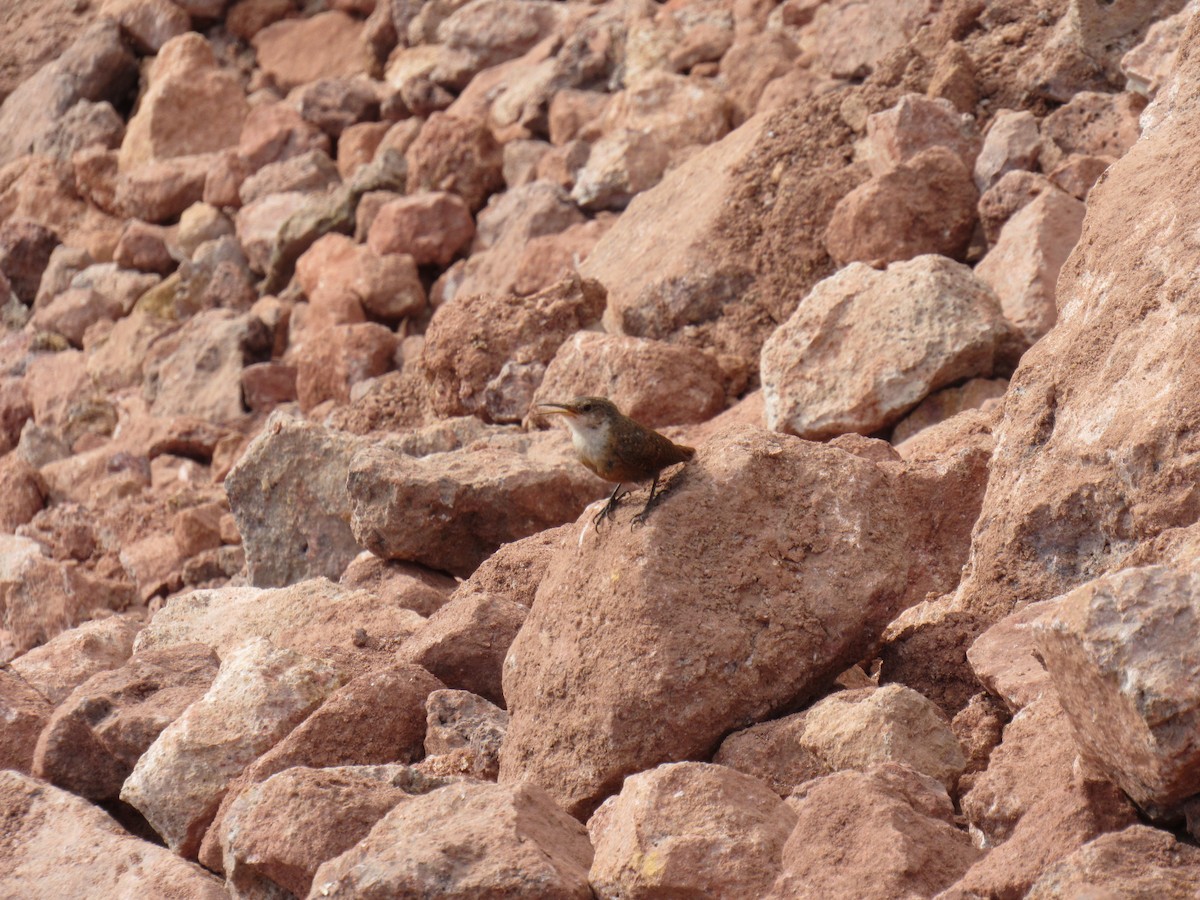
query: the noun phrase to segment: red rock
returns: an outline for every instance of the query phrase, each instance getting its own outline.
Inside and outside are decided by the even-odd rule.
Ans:
[[[276,361],[251,364],[242,370],[241,385],[244,402],[252,412],[267,412],[279,404],[293,402],[296,398],[296,366]]]
[[[1143,40],[1121,58],[1121,69],[1127,79],[1126,88],[1152,99],[1173,73],[1178,49],[1190,17],[1190,10],[1185,9],[1151,24]]]
[[[1058,897],[1086,895],[1100,885],[1114,896],[1152,896],[1168,900],[1186,900],[1200,892],[1200,854],[1195,847],[1178,842],[1171,834],[1139,824],[1115,833],[1099,836],[1049,868],[1034,884],[1026,895],[1031,900],[1051,900]]]
[[[39,288],[43,275],[49,264],[53,252],[59,244],[59,238],[52,230],[34,221],[19,219],[11,219],[0,226],[0,273],[5,277],[13,295],[22,303],[28,306],[33,304],[39,293]]]
[[[1001,378],[991,379],[973,378],[958,387],[945,388],[932,394],[896,425],[892,432],[891,441],[902,455],[906,455],[902,444],[925,430],[948,420],[966,410],[980,409],[989,410],[1000,404],[1008,386],[1008,380]]]
[[[110,616],[82,624],[63,632],[41,646],[32,649],[11,662],[12,669],[53,704],[58,705],[79,685],[96,673],[116,668],[124,664],[132,652],[133,641],[142,624],[138,619],[121,616]]]
[[[122,42],[118,25],[109,19],[93,23],[71,43],[46,53],[37,62],[39,69],[18,86],[10,87],[0,113],[0,165],[6,165],[31,150],[41,135],[52,129],[58,120],[80,100],[118,100],[137,80],[135,57]],[[6,41],[9,52],[15,55],[20,42]],[[50,11],[38,9],[39,17],[43,22]]]
[[[973,118],[960,114],[949,101],[930,99],[918,94],[906,94],[892,108],[870,115],[867,120],[864,154],[873,175],[882,175],[897,165],[907,162],[922,151],[934,146],[941,146],[953,151],[968,169],[975,166],[981,143]]]
[[[78,795],[94,800],[115,800],[138,759],[165,728],[206,692],[217,673],[219,661],[211,649],[200,644],[183,644],[136,654],[120,667],[95,674],[75,688],[57,708],[37,742],[33,774]]]
[[[941,50],[930,78],[927,96],[949,100],[961,112],[974,112],[979,96],[975,63],[959,41],[952,41]]]
[[[916,32],[932,5],[926,0],[905,0],[882,9],[864,7],[850,0],[836,0],[818,7],[814,15],[813,27],[817,40],[817,65],[837,78],[857,78],[870,73],[890,53],[904,46]]]
[[[1048,115],[1042,122],[1042,134],[1064,154],[1077,153],[1096,156],[1106,156],[1116,159],[1124,155],[1140,136],[1139,117],[1145,105],[1145,99],[1132,93],[1110,94],[1085,91],[1077,94],[1065,105]]]
[[[300,191],[268,195],[240,209],[236,217],[237,236],[254,271],[265,274],[269,266],[271,256],[279,242],[284,224],[295,215],[302,211],[307,201],[306,195]]]
[[[855,263],[817,285],[789,320],[772,335],[762,350],[762,381],[768,427],[810,439],[823,439],[852,430],[867,435],[894,423],[932,391],[965,378],[987,376],[1010,355],[1014,330],[1003,318],[995,295],[964,266],[940,256],[927,255],[877,271]]]
[[[479,210],[491,194],[503,186],[502,149],[486,128],[475,122],[455,118],[442,113],[434,113],[427,121],[405,154],[408,166],[407,193],[414,194],[420,191],[448,191],[459,194],[472,212]]]
[[[171,234],[163,227],[148,224],[135,219],[127,224],[114,251],[114,261],[123,268],[166,275],[178,265],[169,250],[168,243]]]
[[[502,707],[504,703],[501,681],[503,663],[510,645],[524,621],[529,608],[502,598],[469,594],[451,600],[435,612],[401,648],[397,657],[424,667],[449,687],[472,692]]]
[[[796,792],[788,802],[799,818],[782,851],[782,873],[767,897],[777,900],[807,894],[885,899],[900,896],[932,896],[952,884],[980,855],[966,834],[953,827],[948,816],[933,811],[944,807],[953,812],[944,794],[903,766],[892,765],[867,772],[840,772],[812,781]]]
[[[0,481],[4,486],[4,491],[0,496],[0,532],[11,533],[34,518],[36,514],[42,510],[45,500],[42,481],[36,470],[14,452],[0,456]]]
[[[1071,154],[1052,171],[1049,176],[1051,182],[1077,199],[1086,200],[1091,188],[1115,161],[1108,157],[1099,157],[1076,154]]]
[[[566,17],[566,11],[559,5],[539,0],[531,3],[524,0],[484,0],[454,9],[437,27],[437,40],[448,52],[441,54],[434,75],[438,82],[454,88],[464,87],[473,76],[485,69],[522,55],[553,33]]]
[[[799,50],[794,41],[786,34],[776,31],[738,35],[735,39],[730,30],[718,29],[713,34],[719,40],[734,40],[720,57],[718,70],[732,88],[728,93],[733,109],[732,123],[736,126],[742,124],[761,108],[762,99],[770,84],[778,81],[797,71],[796,62]],[[712,45],[712,51],[718,48],[720,43]]]
[[[370,225],[368,244],[376,254],[408,254],[420,265],[447,265],[474,237],[475,225],[467,205],[457,194],[442,192],[422,192],[392,200],[381,207]]]
[[[360,52],[362,24],[344,13],[335,10],[300,19],[284,19],[259,30],[252,39],[259,67],[284,91],[320,79],[365,73],[365,60]]]
[[[322,192],[341,183],[336,166],[323,150],[311,150],[305,153],[265,165],[243,181],[239,188],[239,197],[243,205],[248,205],[269,195],[290,192]]]
[[[213,549],[223,544],[220,529],[221,520],[227,508],[219,502],[210,502],[182,510],[175,515],[172,524],[173,538],[182,557],[186,558],[208,549]]]
[[[122,173],[116,182],[114,204],[116,212],[126,217],[140,218],[150,222],[165,223],[175,219],[190,206],[203,200],[205,185],[212,162],[212,156],[202,154],[176,157],[146,162],[127,172]]]
[[[432,774],[460,774],[481,780],[496,780],[499,767],[499,752],[508,723],[508,715],[504,710],[469,692],[453,690],[433,691],[426,700],[427,717],[425,743],[426,758],[416,765],[421,771]]]
[[[873,178],[846,195],[834,210],[825,235],[825,242],[831,256],[840,263],[863,261],[876,266],[910,259],[922,254],[937,253],[960,260],[966,251],[976,219],[975,207],[979,197],[970,173],[955,153],[942,147],[933,147],[914,156],[909,161]]]
[[[402,802],[376,824],[367,837],[345,853],[323,864],[313,877],[311,893],[325,897],[355,897],[364,900],[426,893],[444,896],[517,896],[535,898],[591,898],[587,875],[593,854],[583,827],[558,808],[546,793],[534,785],[454,784]],[[469,861],[463,858],[463,846],[472,847]]]
[[[28,398],[23,379],[19,377],[0,377],[0,453],[5,453],[17,446],[22,428],[34,413]]]
[[[656,185],[662,178],[671,160],[670,149],[661,135],[628,129],[603,135],[593,146],[585,166],[576,173],[571,194],[573,200],[586,210],[622,210],[638,194]]]
[[[79,100],[49,129],[41,133],[34,141],[32,153],[69,162],[77,152],[91,148],[114,150],[120,147],[125,131],[125,122],[108,101],[94,103],[87,100]]]
[[[32,769],[35,748],[40,734],[53,713],[54,708],[41,693],[32,688],[17,674],[7,668],[0,668],[0,716],[6,724],[0,736],[0,767],[28,774]]]
[[[978,206],[979,217],[987,241],[992,245],[996,242],[1004,224],[1021,209],[1042,193],[1054,189],[1053,183],[1045,176],[1031,172],[1016,170],[1004,175],[981,196]]]
[[[1032,170],[1036,167],[1041,151],[1041,136],[1039,132],[1037,119],[1028,111],[1001,110],[996,114],[986,134],[980,154],[974,165],[975,183],[981,192],[985,192],[999,181],[1002,176],[1011,171]]]
[[[1060,605],[1058,598],[1031,604],[999,621],[981,634],[971,645],[967,652],[967,659],[979,681],[991,694],[1001,699],[1011,713],[1015,713],[1040,697],[1050,689],[1051,683],[1036,645],[1034,632],[1037,620],[1044,615],[1053,613]]]
[[[381,604],[393,605],[412,610],[423,616],[429,616],[446,604],[457,583],[453,578],[420,566],[384,560],[364,551],[347,566],[340,579],[341,584],[352,589],[367,590],[380,599]]]
[[[297,396],[301,409],[307,412],[326,400],[344,403],[349,401],[351,388],[357,383],[390,370],[397,342],[396,334],[385,326],[373,322],[332,326],[321,332],[320,337],[308,340],[291,358],[297,370],[296,384]]]
[[[582,330],[561,345],[551,361],[531,403],[531,413],[541,403],[562,402],[578,396],[601,395],[610,398],[627,415],[650,427],[705,421],[725,408],[724,376],[714,358],[698,350],[645,339]]]
[[[1200,599],[1195,565],[1134,567],[1089,583],[1059,599],[1046,617],[1033,624],[1033,633],[1055,691],[1069,719],[1082,754],[1143,808],[1154,814],[1166,812],[1197,792],[1198,765],[1187,725],[1197,702],[1190,678],[1179,674],[1190,666],[1197,605]]]
[[[1045,869],[1099,834],[1125,827],[1135,821],[1132,807],[1116,788],[1077,762],[1077,750],[1064,714],[1053,697],[1044,696],[1023,708],[1005,728],[1002,743],[992,752],[987,770],[975,777],[973,787],[961,799],[962,810],[974,830],[981,832],[990,849],[945,896],[964,899],[976,895],[1022,896]]]
[[[445,784],[445,779],[423,778],[406,766],[293,767],[244,790],[231,805],[221,839],[221,865],[231,886],[242,894],[287,890],[295,896],[306,896],[318,866],[355,846],[386,813],[416,794],[425,793]]]
[[[225,26],[231,34],[249,43],[259,31],[295,12],[294,0],[236,0],[230,6],[225,19]],[[386,4],[380,4],[380,8],[385,8]]]
[[[548,115],[548,132],[551,143],[560,146],[576,139],[593,140],[599,136],[598,125],[610,100],[610,95],[596,91],[572,89],[555,91],[550,103]]]
[[[524,416],[538,384],[560,344],[574,332],[595,322],[603,311],[604,291],[596,282],[573,277],[520,302],[501,296],[479,297],[459,296],[438,308],[427,331],[423,359],[434,407],[443,415],[475,414],[492,421],[518,421]]]
[[[974,783],[974,776],[987,768],[991,753],[1001,742],[1003,729],[1009,718],[1008,711],[1001,702],[987,693],[981,692],[972,696],[966,705],[953,718],[951,726],[958,739],[966,760],[966,767],[959,783],[960,795],[967,792]]]
[[[352,528],[357,539],[377,556],[420,563],[465,577],[501,545],[573,519],[605,490],[602,483],[580,466],[556,435],[499,435],[459,450],[422,457],[399,455],[384,445],[366,445],[352,460],[346,484],[353,502]]]
[[[167,726],[138,762],[121,790],[121,799],[138,809],[174,852],[194,859],[202,836],[230,782],[246,765],[303,721],[337,686],[337,674],[326,664],[285,649],[276,649],[266,639],[256,638],[225,655],[218,674],[202,700],[189,706],[182,716]]]
[[[539,585],[536,601],[509,652],[504,669],[504,694],[512,718],[501,756],[501,782],[535,779],[572,811],[584,814],[617,788],[622,777],[665,761],[708,756],[722,736],[811,696],[861,656],[864,648],[902,608],[923,596],[929,587],[956,581],[975,512],[965,509],[944,521],[952,531],[931,535],[928,522],[908,511],[967,488],[977,498],[983,486],[964,459],[911,469],[898,462],[873,462],[838,449],[744,426],[729,428],[704,443],[638,531],[625,525],[640,505],[640,492],[618,510],[613,527],[597,537],[587,517],[566,536]],[[932,565],[919,567],[922,583],[906,582],[916,556]],[[794,489],[809,498],[801,508],[781,502]],[[724,671],[719,687],[705,673],[714,664]],[[854,566],[843,566],[836,561],[853,546]],[[852,538],[859,528],[870,529],[871,541]],[[796,633],[821,635],[801,647]],[[857,517],[849,521],[834,518],[833,508]],[[808,623],[799,633],[785,623],[802,620]],[[751,533],[760,537],[749,545],[739,536]]]
[[[779,875],[783,847],[796,822],[796,814],[762,782],[722,766],[699,763],[682,763],[662,766],[627,778],[620,793],[606,801],[588,821],[588,832],[596,850],[589,877],[599,898],[645,898],[678,895],[760,899]]]
[[[535,294],[550,287],[564,278],[577,274],[579,266],[612,225],[617,217],[602,213],[594,219],[571,225],[558,233],[535,237],[528,242],[517,266],[512,285],[512,291],[520,297]]]
[[[233,73],[221,69],[207,40],[197,33],[189,31],[167,41],[156,55],[149,73],[149,85],[134,116],[129,121],[120,152],[120,171],[126,174],[147,163],[176,157],[207,153],[235,145],[249,108],[239,81]],[[206,124],[202,129],[194,126],[199,120]]]
[[[328,136],[313,124],[306,121],[292,105],[282,102],[264,104],[252,107],[244,121],[237,146],[237,156],[253,172],[271,163],[284,161],[314,151],[332,152],[332,145]]]
[[[323,78],[298,87],[288,94],[288,98],[299,110],[302,117],[315,125],[336,141],[347,128],[358,123],[378,118],[380,104],[376,82],[360,75],[346,78]]]
[[[370,162],[388,130],[392,127],[392,123],[384,122],[359,122],[346,127],[339,137],[337,148],[337,169],[343,179],[349,179],[359,167]]]
[[[19,773],[0,771],[0,805],[8,814],[6,853],[0,864],[0,879],[14,896],[34,897],[109,896],[170,896],[219,900],[229,896],[221,882],[200,868],[161,848],[130,835],[102,810],[70,794]]]
[[[119,22],[124,33],[130,37],[139,51],[148,55],[157,54],[168,41],[190,30],[191,24],[189,16],[178,6],[168,0],[106,0],[101,5],[101,13]]]

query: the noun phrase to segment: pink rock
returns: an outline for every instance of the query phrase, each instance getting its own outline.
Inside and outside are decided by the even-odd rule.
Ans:
[[[0,864],[0,878],[8,891],[22,897],[117,896],[173,896],[217,900],[229,896],[221,882],[197,866],[128,833],[99,808],[64,791],[15,772],[4,771],[0,773],[0,808],[12,811],[7,828],[6,854]]]
[[[1048,115],[1042,122],[1042,134],[1064,154],[1077,153],[1096,156],[1107,156],[1117,159],[1124,155],[1140,136],[1139,117],[1145,106],[1145,98],[1133,93],[1110,94],[1085,91],[1077,94],[1066,104]]]
[[[890,53],[904,46],[917,31],[931,7],[927,0],[906,0],[878,10],[862,6],[850,0],[837,0],[819,6],[814,15],[813,26],[819,47],[817,64],[837,78],[855,78],[867,75]]]
[[[994,290],[1008,319],[1021,330],[1031,343],[1049,331],[1057,319],[1056,286],[1061,269],[1081,234],[1085,208],[1082,203],[1061,191],[1045,191],[1025,206],[1006,222],[996,243],[975,269],[977,276]]]
[[[213,650],[201,644],[181,644],[170,647],[138,653],[118,668],[97,673],[76,687],[59,705],[38,740],[32,773],[75,794],[94,800],[115,800],[139,758],[165,728],[206,692],[217,673],[219,661]]]
[[[987,241],[991,244],[996,243],[1004,223],[1040,194],[1053,189],[1054,185],[1045,175],[1019,170],[1015,170],[1004,175],[980,197],[978,208],[980,221]]]
[[[662,178],[671,160],[671,153],[667,142],[658,134],[628,129],[605,134],[593,146],[585,166],[576,173],[571,198],[582,207],[591,211],[607,209],[623,210],[636,195],[656,185]]]
[[[458,297],[438,308],[427,331],[423,359],[434,407],[443,415],[475,414],[492,421],[519,421],[525,414],[539,382],[560,344],[570,335],[596,321],[603,310],[604,290],[595,282],[575,276],[518,303],[504,296]]]
[[[6,454],[17,445],[23,426],[34,414],[26,392],[24,380],[19,377],[0,377],[0,453]]]
[[[207,153],[147,161],[121,174],[115,185],[114,208],[120,215],[143,219],[150,222],[165,223],[174,220],[187,208],[203,199],[206,181],[214,159]]]
[[[165,275],[174,269],[177,264],[169,249],[170,232],[161,226],[152,225],[135,219],[128,223],[114,251],[114,261],[123,268]]]
[[[562,402],[580,396],[597,395],[609,397],[627,415],[649,427],[705,421],[725,407],[724,375],[713,358],[697,349],[639,338],[581,330],[560,346],[532,400],[531,413],[541,403]]]
[[[601,213],[594,219],[570,225],[561,232],[534,237],[528,243],[517,265],[512,284],[512,291],[520,297],[535,294],[578,272],[580,264],[587,259],[592,250],[616,220],[614,215]]]
[[[426,758],[416,765],[421,771],[432,774],[460,774],[481,780],[496,780],[499,767],[499,752],[508,723],[508,716],[505,711],[471,692],[454,690],[441,690],[430,693],[426,701],[427,717],[425,743]]]
[[[87,100],[79,100],[48,130],[43,132],[36,138],[32,149],[35,154],[70,161],[77,152],[89,149],[115,150],[121,145],[125,131],[125,122],[108,101],[94,103]]]
[[[385,326],[374,322],[332,326],[324,330],[319,337],[308,339],[292,357],[297,373],[296,384],[297,396],[301,409],[306,412],[328,399],[341,403],[349,401],[351,388],[359,382],[390,371],[397,342],[396,334]]]
[[[305,153],[265,165],[243,181],[239,189],[239,197],[243,205],[248,205],[269,195],[290,192],[321,192],[341,183],[336,166],[323,150],[311,150]]]
[[[451,600],[435,612],[401,648],[397,657],[424,667],[449,687],[471,692],[502,706],[504,702],[501,683],[502,667],[509,647],[524,621],[528,608],[501,598],[468,594]]]
[[[38,738],[55,709],[42,694],[31,687],[17,674],[6,668],[0,668],[0,713],[6,725],[0,736],[0,764],[3,768],[25,773],[31,772]]]
[[[58,635],[42,646],[32,649],[11,663],[13,670],[52,703],[58,705],[79,685],[95,674],[122,666],[132,653],[133,641],[142,624],[139,619],[122,616],[110,616],[77,626]]]
[[[293,767],[245,789],[232,803],[222,830],[220,864],[233,888],[244,894],[285,890],[299,897],[308,894],[314,874],[322,864],[355,846],[385,814],[412,797],[445,785],[444,779],[422,777],[407,766],[379,766]]]
[[[442,192],[422,192],[390,201],[380,208],[371,225],[368,238],[370,247],[377,254],[408,254],[420,265],[433,264],[445,266],[471,241],[475,232],[475,225],[467,205],[457,194]]]
[[[380,106],[377,83],[362,75],[351,77],[323,78],[298,87],[289,93],[288,100],[298,108],[302,117],[315,125],[335,140],[348,128],[356,124],[378,118]]]
[[[429,616],[446,604],[457,584],[456,580],[441,573],[411,564],[384,560],[364,551],[351,562],[341,576],[340,583],[348,588],[366,590],[378,597],[381,603],[410,609],[423,616]]]
[[[148,55],[157,54],[170,39],[177,37],[191,29],[191,22],[187,13],[169,0],[105,0],[100,8],[103,14],[116,20],[126,34],[132,38],[139,51]]]
[[[930,147],[941,146],[953,151],[968,168],[975,166],[981,143],[973,118],[959,113],[949,101],[930,99],[918,94],[905,94],[895,106],[868,117],[864,153],[873,175],[881,175]]]
[[[1136,567],[1090,582],[1061,598],[1045,618],[1032,624],[1034,635],[1056,693],[1069,718],[1081,752],[1144,809],[1157,813],[1166,812],[1197,792],[1197,762],[1187,726],[1197,704],[1190,680],[1178,673],[1190,665],[1199,592],[1195,565]]]
[[[245,118],[237,145],[237,156],[253,172],[271,163],[284,161],[314,151],[322,151],[329,155],[333,149],[329,137],[316,126],[306,121],[292,105],[282,102],[264,104],[253,107]]]
[[[268,361],[247,366],[242,370],[241,385],[244,402],[252,412],[268,412],[279,404],[292,402],[297,398],[296,382],[297,374],[295,366],[277,361]]]
[[[393,125],[388,122],[359,122],[346,127],[339,136],[337,148],[337,169],[342,178],[348,180],[360,166],[369,163],[387,132]]]
[[[1041,136],[1038,129],[1038,122],[1029,111],[1000,110],[996,115],[986,133],[981,152],[974,164],[974,176],[976,185],[981,192],[985,192],[994,185],[1008,172],[1016,170],[1032,170],[1036,167],[1041,149]]]
[[[1015,713],[1040,697],[1050,689],[1051,683],[1035,641],[1035,630],[1039,619],[1044,615],[1051,617],[1061,606],[1060,599],[1055,599],[1033,603],[1002,619],[982,633],[971,645],[967,652],[967,659],[980,682],[989,692],[1003,701],[1010,712]]]
[[[705,441],[639,530],[626,524],[642,503],[641,491],[619,508],[611,529],[596,535],[587,517],[567,534],[542,579],[532,609],[506,657],[503,692],[512,718],[501,756],[501,782],[535,779],[571,810],[584,815],[617,789],[622,777],[666,761],[707,756],[723,735],[804,700],[862,655],[862,649],[902,608],[920,599],[932,586],[956,582],[974,514],[950,515],[954,533],[931,534],[923,516],[909,512],[961,490],[978,498],[983,487],[964,458],[940,473],[898,462],[873,462],[842,450],[746,426],[734,426]],[[862,526],[834,517],[833,509],[870,518],[873,540],[864,544],[851,536]],[[891,571],[908,572],[914,553],[937,566],[920,570],[924,584],[908,583]],[[746,572],[754,572],[754,611],[732,598],[743,596]],[[809,500],[799,508],[774,499],[794,491],[803,491]],[[711,665],[724,666],[734,659],[718,685],[702,674]],[[814,635],[810,646],[796,644],[797,633]],[[853,567],[836,562],[845,553],[856,557]],[[798,632],[785,623],[802,620],[810,623]],[[738,535],[760,534],[752,545]]]
[[[1085,894],[1100,885],[1115,896],[1151,895],[1168,900],[1185,900],[1200,892],[1200,854],[1195,847],[1179,842],[1170,833],[1136,823],[1118,832],[1099,836],[1047,869],[1025,896],[1031,900],[1049,900],[1059,897]]]
[[[1144,39],[1121,59],[1121,69],[1127,79],[1126,89],[1134,91],[1152,99],[1173,73],[1178,50],[1192,11],[1186,8],[1174,14],[1153,23],[1146,32]]]
[[[28,306],[34,303],[44,273],[59,242],[59,237],[50,229],[34,221],[23,219],[11,219],[0,226],[0,271],[6,279],[13,294],[19,301]]]
[[[994,293],[964,266],[939,256],[925,255],[907,262],[892,264],[883,273],[856,262],[819,284],[762,348],[762,381],[768,427],[816,440],[851,431],[868,434],[892,424],[932,391],[964,378],[990,375],[1014,341],[1013,328],[1004,320]]]
[[[633,775],[626,779],[620,793],[606,801],[588,821],[588,832],[596,850],[589,877],[599,898],[645,898],[678,895],[761,898],[779,874],[783,847],[796,822],[796,814],[762,782],[723,766],[700,763],[676,763]]]
[[[323,78],[355,75],[365,72],[365,60],[359,50],[363,24],[337,10],[317,14],[309,18],[284,19],[259,30],[252,39],[259,66],[283,91]]]
[[[1101,157],[1078,154],[1071,154],[1049,173],[1049,180],[1075,198],[1082,201],[1086,199],[1092,187],[1115,161],[1109,157]]]
[[[267,272],[272,253],[279,241],[284,223],[304,208],[308,199],[303,192],[289,192],[281,194],[270,194],[239,210],[236,217],[237,236],[254,271],[261,273]]]
[[[323,864],[312,879],[312,894],[333,898],[353,897],[367,900],[434,892],[450,896],[506,896],[586,899],[593,895],[587,880],[593,854],[583,827],[555,805],[549,796],[534,784],[507,786],[465,783],[450,785],[400,803],[373,827],[369,835],[345,853]],[[473,847],[469,860],[463,859],[463,846]]]
[[[6,453],[0,460],[0,483],[4,483],[5,491],[0,497],[0,532],[14,533],[18,527],[26,524],[42,509],[45,501],[43,483],[36,470],[15,453]]]
[[[860,260],[875,265],[910,259],[921,254],[938,253],[959,260],[965,254],[976,219],[975,207],[979,197],[970,173],[955,153],[943,147],[933,147],[918,154],[902,164],[854,189],[840,201],[834,211],[825,234],[825,242],[831,256],[841,264]]]
[[[710,52],[720,48],[720,42],[732,40],[727,50],[719,56],[719,72],[731,87],[728,93],[733,109],[732,123],[736,126],[742,124],[763,107],[763,98],[771,85],[788,80],[788,76],[800,71],[795,64],[800,52],[796,44],[788,35],[778,31],[733,35],[733,29],[716,28],[709,32],[717,42],[709,45]],[[798,91],[790,95],[792,102],[804,93]],[[686,47],[680,47],[678,51],[686,51]]]
[[[439,82],[452,87],[463,87],[480,71],[522,55],[555,31],[566,17],[564,9],[556,4],[539,0],[531,3],[524,0],[483,0],[456,8],[437,27],[437,41],[450,52],[443,55],[436,70],[436,77]]]
[[[231,780],[253,760],[305,719],[337,687],[337,676],[331,666],[285,649],[276,649],[266,639],[256,638],[225,655],[218,674],[204,697],[168,726],[140,759],[121,790],[121,799],[137,808],[177,854],[194,859],[202,836]]]
[[[989,410],[998,405],[1007,391],[1008,381],[1002,378],[991,379],[975,378],[968,380],[959,387],[945,388],[932,394],[896,425],[892,432],[891,441],[904,456],[905,452],[902,444],[925,430],[948,420],[963,411],[977,409]]]
[[[932,896],[955,882],[980,855],[967,836],[934,810],[944,807],[953,812],[939,788],[902,766],[894,765],[866,772],[841,772],[811,781],[789,799],[798,819],[782,851],[782,873],[766,897],[779,900],[808,892],[831,897],[850,896],[880,900],[900,896]]]
[[[120,171],[128,173],[147,163],[177,157],[207,153],[236,145],[248,107],[240,82],[233,73],[221,69],[207,40],[198,33],[188,31],[167,41],[156,55],[149,73],[149,85],[134,116],[129,121],[120,152]],[[203,128],[196,128],[198,122],[206,123]]]
[[[555,92],[551,100],[548,115],[548,132],[551,143],[559,146],[576,139],[593,140],[599,136],[598,127],[611,95],[597,91],[566,89]]]
[[[572,520],[592,501],[604,493],[604,484],[582,467],[556,434],[498,435],[460,450],[420,457],[401,455],[381,445],[365,446],[352,460],[346,484],[353,502],[352,524],[356,538],[375,554],[385,558],[412,561],[465,577],[502,544]]]
[[[267,26],[287,17],[295,11],[294,0],[236,0],[230,6],[225,19],[225,26],[229,32],[247,43],[251,42],[255,35]],[[386,8],[381,4],[380,9]]]
[[[442,113],[435,113],[427,121],[405,155],[408,164],[407,193],[414,194],[420,191],[448,191],[459,194],[472,212],[481,209],[489,195],[503,187],[503,160],[501,147],[486,128],[477,123],[452,117]]]
[[[356,244],[344,235],[333,233],[319,238],[297,261],[296,272],[298,283],[310,301],[310,310],[316,313],[321,323],[348,324],[364,321],[364,310],[380,318],[393,321],[420,313],[425,307],[425,293],[413,258],[402,253],[383,251]]]

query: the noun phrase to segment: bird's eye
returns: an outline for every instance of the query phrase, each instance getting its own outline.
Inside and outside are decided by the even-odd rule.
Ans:
[[[580,405],[580,410],[583,412],[590,412],[594,405],[590,402],[586,402]]]

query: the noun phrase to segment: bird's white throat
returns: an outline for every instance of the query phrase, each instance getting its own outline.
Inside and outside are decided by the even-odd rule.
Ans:
[[[571,431],[573,444],[580,456],[589,459],[593,459],[603,456],[607,447],[609,428],[609,423],[605,421],[597,423],[588,421],[581,417],[565,417],[566,423]]]

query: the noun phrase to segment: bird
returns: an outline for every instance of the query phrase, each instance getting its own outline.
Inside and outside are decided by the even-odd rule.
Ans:
[[[607,398],[596,396],[583,396],[564,403],[542,403],[537,406],[546,415],[562,415],[571,432],[573,444],[583,465],[600,477],[616,485],[606,504],[593,518],[593,523],[598,529],[603,520],[612,516],[621,496],[619,492],[625,482],[652,481],[650,495],[644,508],[633,519],[631,526],[643,523],[655,496],[661,471],[669,466],[691,460],[695,453],[694,448],[677,444],[658,432],[641,424],[621,413],[617,406]]]

